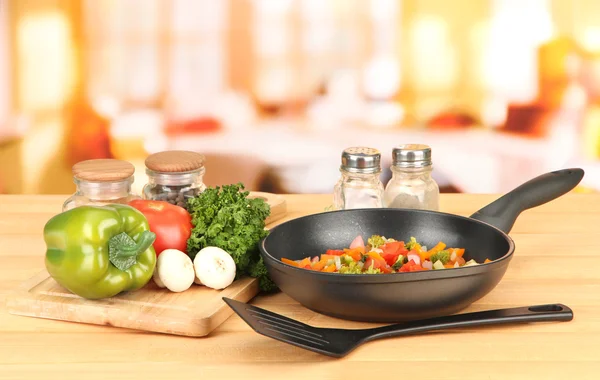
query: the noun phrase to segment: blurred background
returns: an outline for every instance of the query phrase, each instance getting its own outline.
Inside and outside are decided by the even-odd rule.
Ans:
[[[360,145],[379,148],[383,156],[383,182],[388,181],[392,146],[404,143],[426,143],[433,148],[434,176],[444,192],[500,193],[546,171],[573,166],[583,167],[587,174],[577,191],[600,192],[600,0],[48,0],[0,0],[0,193],[73,193],[71,166],[80,160],[111,157],[131,161],[136,167],[136,192],[145,184],[144,159],[148,154],[167,149],[195,150],[207,156],[205,184],[214,185],[243,181],[248,189],[289,193],[330,193],[339,175],[340,154],[345,147]]]

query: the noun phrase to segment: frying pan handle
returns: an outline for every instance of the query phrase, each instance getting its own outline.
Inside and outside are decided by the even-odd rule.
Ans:
[[[584,170],[579,168],[570,168],[551,172],[541,175],[526,182],[500,198],[471,215],[472,218],[488,223],[500,229],[506,233],[510,232],[518,216],[525,210],[542,205],[563,195],[577,186],[584,176]]]

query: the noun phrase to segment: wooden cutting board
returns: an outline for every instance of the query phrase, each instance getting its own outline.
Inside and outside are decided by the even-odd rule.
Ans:
[[[143,288],[134,292],[121,294],[111,298],[99,300],[87,300],[68,291],[51,278],[47,272],[43,271],[22,284],[15,292],[7,297],[7,308],[10,314],[82,323],[111,326],[153,332],[195,337],[206,336],[232,315],[233,311],[223,302],[222,297],[228,297],[246,303],[259,293],[258,280],[248,277],[239,279],[224,290],[215,290],[195,284],[189,289],[180,293],[174,293],[156,286],[152,280]],[[267,220],[268,225],[286,216],[287,207],[284,197],[269,193],[253,192],[250,196],[263,198],[271,205],[271,214]]]

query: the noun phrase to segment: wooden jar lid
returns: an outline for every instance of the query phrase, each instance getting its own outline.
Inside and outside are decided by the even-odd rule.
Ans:
[[[153,154],[146,158],[145,163],[146,167],[151,170],[157,172],[163,172],[172,173],[193,171],[201,168],[204,166],[205,156],[199,153],[190,151],[173,150],[171,151],[165,151]]]
[[[135,171],[134,165],[126,161],[114,159],[93,159],[76,163],[72,168],[72,174],[78,179],[93,182],[108,182],[125,180],[133,175]]]

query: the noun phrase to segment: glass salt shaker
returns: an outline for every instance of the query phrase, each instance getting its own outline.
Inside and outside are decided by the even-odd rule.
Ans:
[[[392,154],[393,163],[391,167],[392,177],[386,186],[384,196],[384,205],[388,208],[400,208],[421,209],[439,211],[439,186],[431,175],[433,167],[432,164],[432,152],[429,146],[421,144],[406,144],[395,147]]]
[[[76,192],[63,203],[62,212],[84,205],[96,205],[101,206],[114,203],[125,204],[134,199],[140,199],[140,196],[133,193],[131,189],[134,181],[134,175],[135,169],[133,165],[126,161],[114,159],[93,159],[76,163],[72,168],[73,180],[76,186]]]
[[[145,161],[148,182],[143,189],[143,199],[167,201],[172,204],[187,208],[187,198],[192,198],[201,193],[206,189],[203,179],[205,172],[204,164],[205,158],[202,154],[190,151],[164,151],[150,155]]]
[[[383,207],[383,198],[384,188],[380,179],[381,167],[381,154],[377,149],[366,147],[349,147],[342,152],[340,171],[342,175],[334,187],[334,209],[379,208]]]

